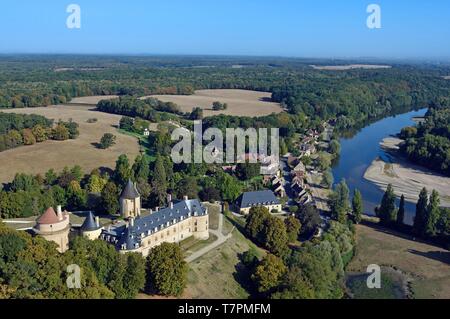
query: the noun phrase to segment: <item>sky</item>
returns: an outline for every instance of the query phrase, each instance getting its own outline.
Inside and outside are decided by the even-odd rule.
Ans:
[[[149,54],[232,55],[346,58],[354,57],[409,58],[450,58],[450,0],[223,0],[67,0],[1,0],[0,5],[0,53],[59,53],[82,54]],[[67,29],[66,21],[70,14],[65,11],[70,4],[78,4],[81,10],[81,29]],[[381,9],[381,29],[369,29],[366,22],[369,15],[366,11],[369,4],[378,4]]]

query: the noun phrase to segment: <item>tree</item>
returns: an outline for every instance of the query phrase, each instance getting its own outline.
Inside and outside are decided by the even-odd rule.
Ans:
[[[153,198],[157,206],[163,206],[166,204],[167,196],[167,178],[165,169],[164,164],[164,160],[162,156],[158,154],[154,166],[154,172],[152,180],[152,192]]]
[[[76,210],[81,210],[87,207],[87,194],[85,190],[81,188],[80,184],[79,182],[74,180],[75,181],[71,181],[67,189],[66,196],[67,194],[67,203],[70,208]]]
[[[203,119],[203,109],[199,107],[195,107],[190,115],[189,119],[192,120],[199,120]]]
[[[335,188],[333,192],[330,196],[330,205],[332,218],[342,223],[346,221],[347,215],[350,210],[349,190],[345,180],[342,180]]]
[[[136,181],[137,180],[141,179],[147,181],[148,181],[150,174],[150,164],[147,156],[145,155],[138,155],[135,160],[134,165],[133,163],[132,169],[134,173],[134,177]]]
[[[259,292],[267,294],[281,283],[281,280],[285,273],[286,273],[287,269],[282,260],[276,256],[268,254],[259,264],[256,268],[253,275],[252,274],[252,279],[255,283],[257,287]]]
[[[102,137],[98,146],[101,149],[107,149],[114,145],[115,145],[116,137],[116,136],[110,133],[105,133]]]
[[[126,259],[126,271],[124,277],[124,285],[126,288],[126,293],[124,297],[128,299],[134,299],[139,292],[145,288],[146,278],[146,262],[141,253],[128,253],[124,256]]]
[[[396,222],[397,216],[397,212],[395,202],[396,199],[392,184],[389,184],[385,193],[382,199],[380,207],[378,211],[378,217],[380,218],[380,222],[384,225],[387,226],[392,224]]]
[[[301,224],[299,220],[293,216],[290,216],[284,220],[285,224],[289,242],[293,242],[297,241],[301,228]]]
[[[37,143],[35,136],[33,134],[31,129],[24,129],[22,132],[23,137],[23,141],[24,145],[32,145]]]
[[[397,214],[397,226],[401,228],[402,227],[404,226],[405,212],[405,197],[406,196],[402,195],[400,201],[399,208]]]
[[[263,230],[263,236],[264,240],[263,242],[265,246],[270,252],[279,257],[283,258],[287,256],[288,250],[288,236],[284,222],[279,218],[270,216],[270,218],[266,220]]]
[[[321,171],[325,171],[330,168],[332,161],[330,154],[329,154],[325,152],[320,152],[317,159],[318,163],[318,165]]]
[[[242,192],[242,186],[240,182],[234,177],[226,173],[222,172],[218,177],[217,182],[218,187],[220,192],[222,195],[223,200],[231,202],[235,201]]]
[[[125,185],[131,177],[132,175],[132,171],[130,167],[129,159],[126,155],[122,154],[122,156],[121,154],[116,162],[116,164],[114,174],[114,179],[118,185]]]
[[[119,210],[119,205],[118,198],[119,194],[118,189],[115,183],[110,181],[105,186],[102,191],[101,196],[102,206],[108,214],[113,215],[117,214]]]
[[[40,125],[37,125],[32,128],[32,133],[38,143],[45,141],[48,139],[47,130]]]
[[[58,178],[57,174],[55,173],[53,169],[51,169],[47,171],[45,175],[45,181],[46,185],[50,186],[55,184]]]
[[[246,232],[250,235],[250,237],[262,243],[264,239],[263,235],[263,231],[267,220],[271,217],[270,213],[267,208],[260,206],[262,207],[253,207],[251,208],[248,216],[247,216],[245,228]]]
[[[306,206],[302,206],[298,215],[302,226],[301,229],[301,233],[305,235],[310,235],[315,231],[322,221],[318,210],[315,206],[311,205],[304,205]]]
[[[181,249],[177,244],[169,243],[164,243],[152,249],[149,254],[147,264],[147,270],[148,274],[147,278],[148,282],[148,286],[156,290],[160,294],[168,296],[170,295],[175,296],[180,296],[182,293],[186,285],[188,268],[183,256]]]
[[[360,191],[356,189],[355,189],[353,198],[352,203],[353,213],[355,220],[355,221],[358,225],[360,223],[362,219],[363,209],[363,204],[362,195]]]
[[[249,180],[260,175],[261,165],[260,163],[252,163],[244,162],[246,163],[241,163],[237,164],[236,169],[236,173],[240,178],[242,180]]]
[[[195,177],[191,176],[186,176],[188,177],[183,178],[177,187],[178,198],[183,198],[183,196],[188,196],[188,198],[197,198],[198,196],[198,187],[197,180]]]
[[[69,139],[70,135],[69,130],[64,125],[60,123],[53,129],[52,134],[53,139],[60,141],[63,141]]]
[[[226,110],[228,106],[227,103],[223,103],[216,101],[217,102],[213,102],[212,107],[213,110],[216,111],[222,110]]]
[[[108,180],[98,175],[97,175],[94,174],[89,177],[87,188],[90,193],[101,193],[108,182]]]
[[[416,205],[416,214],[414,219],[413,230],[414,234],[421,236],[425,235],[425,231],[427,218],[428,200],[428,192],[426,188],[423,188],[419,195],[419,197],[418,201]]]
[[[441,212],[440,206],[440,202],[439,193],[435,190],[433,190],[431,195],[427,209],[427,214],[425,228],[425,232],[427,236],[431,237],[435,237],[438,233],[438,224]]]
[[[322,179],[322,184],[327,188],[331,188],[333,185],[334,179],[333,175],[331,171],[331,169],[327,169],[323,174]]]
[[[221,195],[218,189],[213,187],[205,187],[200,193],[200,198],[204,201],[208,201],[212,202],[213,201],[217,201],[221,200]]]
[[[279,299],[283,300],[296,299],[314,299],[315,295],[314,288],[309,281],[305,276],[304,272],[300,268],[296,266],[292,266],[286,273],[282,281],[281,285],[281,290],[274,293],[271,296],[272,299]]]
[[[128,131],[132,131],[134,123],[134,122],[133,118],[127,117],[128,116],[123,116],[120,121],[119,125],[120,129],[122,129]]]
[[[330,152],[335,158],[339,156],[340,155],[341,147],[339,141],[335,140],[337,139],[332,139],[330,143]]]
[[[242,254],[241,259],[242,263],[249,269],[251,269],[252,269],[252,271],[259,261],[258,257],[258,253],[255,247],[256,246],[251,246],[249,249]]]

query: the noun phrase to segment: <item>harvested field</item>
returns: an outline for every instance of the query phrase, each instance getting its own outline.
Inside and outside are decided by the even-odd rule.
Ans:
[[[154,95],[148,97],[153,97],[165,102],[172,102],[178,105],[183,112],[191,112],[194,107],[201,107],[204,111],[204,117],[222,114],[238,116],[246,116],[253,117],[269,115],[273,113],[279,113],[284,111],[278,103],[271,102],[271,93],[243,90],[223,89],[217,90],[197,90],[194,95]],[[229,104],[227,110],[215,111],[212,110],[212,103],[216,101]]]
[[[72,104],[91,105],[97,105],[98,102],[102,100],[113,99],[120,97],[116,95],[105,95],[103,96],[90,96],[73,98],[68,104]]]
[[[353,64],[351,65],[343,65],[327,66],[323,66],[311,65],[311,67],[317,70],[338,71],[343,71],[355,69],[388,69],[393,67],[386,65],[373,65],[357,64]]]
[[[0,183],[10,182],[17,172],[32,174],[42,174],[51,168],[60,171],[66,166],[80,165],[86,173],[95,168],[102,167],[114,168],[118,155],[127,154],[132,161],[139,152],[139,146],[136,138],[118,133],[115,127],[119,122],[121,116],[97,112],[90,107],[77,105],[60,105],[47,107],[1,110],[4,112],[26,114],[38,114],[54,120],[67,120],[72,119],[79,124],[80,135],[76,140],[58,141],[48,141],[30,146],[22,146],[18,148],[0,152]],[[95,144],[99,142],[104,133],[111,133],[117,136],[116,145],[106,150],[97,149]],[[97,123],[87,123],[87,119],[97,118]]]
[[[414,298],[450,298],[450,252],[442,248],[418,241],[413,240],[411,237],[382,228],[374,224],[375,225],[357,225],[357,240],[356,255],[348,267],[347,272],[365,272],[368,266],[372,264],[376,264],[382,267],[389,267],[400,270],[411,284],[412,294]]]

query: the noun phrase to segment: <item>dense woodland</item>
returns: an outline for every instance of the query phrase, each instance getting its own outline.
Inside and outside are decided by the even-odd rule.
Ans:
[[[62,56],[47,57],[37,56],[4,56],[0,61],[0,107],[29,107],[63,103],[78,96],[115,94],[124,95],[143,96],[151,94],[191,94],[197,89],[236,88],[272,92],[274,101],[279,102],[288,109],[291,114],[303,114],[312,118],[329,119],[337,118],[337,127],[347,129],[388,114],[396,113],[414,108],[425,107],[450,98],[450,82],[441,77],[450,71],[444,66],[395,64],[392,69],[374,70],[354,70],[338,72],[313,70],[309,65],[312,61],[299,59],[228,58],[224,57],[209,58],[205,57],[102,57]],[[163,107],[159,111],[174,112]],[[326,63],[330,61],[315,61],[315,63]],[[345,62],[334,61],[333,64]]]
[[[406,140],[401,149],[408,157],[412,161],[429,168],[450,176],[450,108],[445,108],[442,104],[430,108],[425,117],[425,121],[414,127],[408,127],[403,129],[399,136]],[[450,105],[446,103],[445,105]]]

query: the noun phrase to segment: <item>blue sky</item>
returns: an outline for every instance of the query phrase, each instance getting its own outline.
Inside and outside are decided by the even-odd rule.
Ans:
[[[450,1],[446,0],[228,0],[81,0],[3,0],[0,4],[0,53],[92,53],[123,54],[187,54],[240,55],[267,55],[313,57],[378,57],[401,58],[450,58]],[[382,11],[382,29],[371,30],[366,27],[366,7],[372,3],[380,4]],[[66,24],[66,8],[71,2],[81,6],[81,29],[67,29]]]

